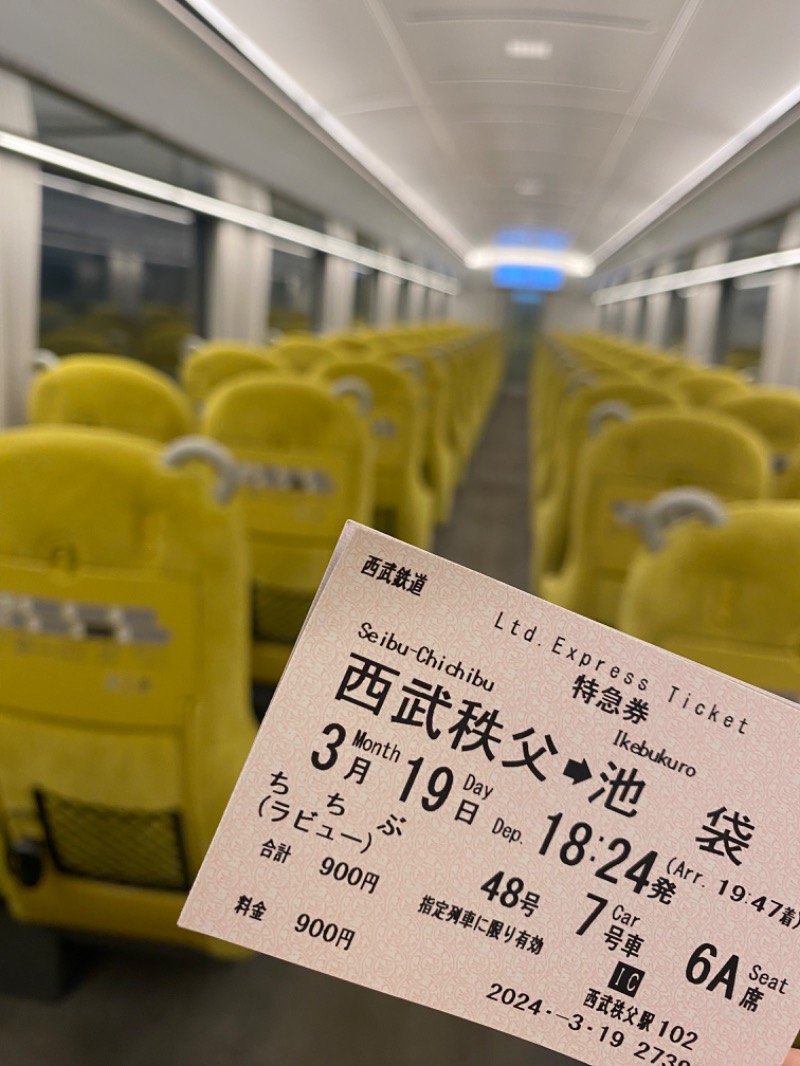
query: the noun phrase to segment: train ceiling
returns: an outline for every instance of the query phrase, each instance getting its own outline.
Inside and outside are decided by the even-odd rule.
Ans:
[[[553,0],[549,6],[471,0],[293,0],[181,0],[189,7],[205,11],[276,67],[304,94],[307,111],[321,105],[320,115],[397,178],[470,247],[487,244],[499,228],[509,226],[549,227],[568,232],[574,247],[601,262],[751,140],[800,97],[797,41],[800,37],[800,2],[791,0]]]

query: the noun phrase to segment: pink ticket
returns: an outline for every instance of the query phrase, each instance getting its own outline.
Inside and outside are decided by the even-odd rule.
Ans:
[[[183,926],[495,1028],[599,1066],[658,1062],[663,1066],[779,1066],[800,1024],[800,847],[800,712],[797,706],[351,522],[347,527],[182,914]]]

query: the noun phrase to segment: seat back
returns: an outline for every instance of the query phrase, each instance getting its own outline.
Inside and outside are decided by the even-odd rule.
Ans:
[[[783,471],[792,452],[800,446],[800,393],[788,389],[753,387],[743,394],[731,397],[725,396],[715,406],[721,412],[727,414],[748,425],[766,441],[772,453],[774,470],[779,474]],[[782,493],[779,479],[778,494]]]
[[[638,543],[636,532],[626,521],[626,509],[645,502],[667,489],[689,486],[708,490],[726,500],[764,497],[769,487],[769,456],[761,440],[751,431],[723,414],[689,411],[642,411],[629,421],[611,423],[584,448],[570,513],[569,536],[564,567],[559,574],[541,580],[544,597],[604,623],[614,625],[622,584]]]
[[[239,507],[214,500],[212,473],[202,464],[173,469],[157,445],[123,434],[77,427],[27,427],[0,435],[0,829],[8,845],[0,864],[0,890],[16,919],[66,928],[176,942],[197,941],[175,926],[183,900],[207,848],[255,733],[245,684],[247,651],[246,548]]]
[[[285,338],[267,350],[279,366],[291,372],[299,374],[306,374],[333,360],[334,354],[331,348],[319,338],[311,336],[305,338]]]
[[[28,401],[28,418],[32,424],[72,424],[119,430],[164,443],[191,431],[193,419],[190,404],[185,396],[166,376],[151,368],[124,357],[93,355],[76,355],[65,358],[52,368],[44,370],[34,379]]]
[[[562,564],[567,541],[569,514],[582,452],[592,433],[601,427],[593,425],[596,419],[620,404],[630,410],[655,407],[674,407],[679,404],[676,395],[667,389],[643,383],[632,378],[625,379],[618,375],[597,378],[597,383],[579,389],[570,396],[564,405],[562,427],[551,461],[551,492],[538,500],[534,515],[534,563],[531,574],[536,585],[543,573],[559,569]]]
[[[191,336],[193,331],[188,319],[180,316],[155,315],[142,327],[134,346],[134,355],[140,360],[166,373],[174,374],[179,367],[182,349],[187,337]]]
[[[696,376],[700,371],[696,365],[682,360],[676,359],[658,362],[649,369],[649,379],[657,384],[672,387],[676,386],[680,383]]]
[[[41,338],[42,347],[60,356],[71,355],[77,353],[91,353],[95,354],[114,353],[117,349],[107,329],[79,323],[72,323],[57,327],[44,333]]]
[[[619,614],[619,627],[635,636],[747,682],[798,699],[800,695],[800,503],[793,501],[759,501],[729,504],[724,524],[710,526],[699,520],[684,521],[668,531],[662,551],[637,551],[623,590]]]
[[[211,395],[203,415],[203,431],[229,448],[238,461],[253,570],[253,674],[259,682],[274,683],[278,680],[345,522],[350,518],[364,523],[371,517],[372,449],[366,424],[345,399],[338,399],[317,384],[301,379],[259,373],[237,377]]]
[[[407,374],[384,363],[365,359],[349,360],[343,358],[321,368],[319,379],[330,382],[343,378],[359,378],[366,382],[372,394],[372,408],[369,414],[369,424],[375,444],[375,507],[372,523],[377,529],[423,547],[428,547],[433,527],[433,499],[423,482],[425,413],[417,387]]]
[[[423,401],[423,421],[424,445],[423,466],[426,483],[434,490],[437,520],[446,521],[450,515],[457,482],[455,447],[449,432],[452,416],[449,389],[450,376],[447,360],[435,348],[421,347],[412,353],[399,350],[386,350],[377,355],[376,359],[409,375],[421,394]]]
[[[715,404],[722,399],[745,394],[749,388],[746,382],[735,370],[715,369],[716,370],[696,371],[693,375],[677,380],[675,387],[685,401],[691,405],[701,407]]]
[[[207,399],[211,392],[222,384],[240,375],[263,371],[268,372],[280,369],[279,364],[269,353],[268,349],[235,341],[221,341],[206,342],[192,350],[183,361],[180,370],[181,381],[192,402],[199,408]]]

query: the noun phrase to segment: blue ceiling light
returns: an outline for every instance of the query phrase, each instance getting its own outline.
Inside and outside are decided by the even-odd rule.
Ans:
[[[496,265],[492,271],[492,280],[495,287],[517,290],[544,292],[558,291],[564,284],[564,271],[554,266],[541,266],[510,263]]]

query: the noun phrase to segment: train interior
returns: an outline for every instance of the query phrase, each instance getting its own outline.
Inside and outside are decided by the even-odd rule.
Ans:
[[[555,1065],[574,1061],[511,1036],[265,956],[241,957],[220,942],[177,928],[176,920],[345,523],[350,518],[792,701],[800,698],[800,80],[797,0],[575,0],[511,6],[506,0],[118,0],[4,0],[0,7],[0,977],[1,1066],[260,1066]]]

